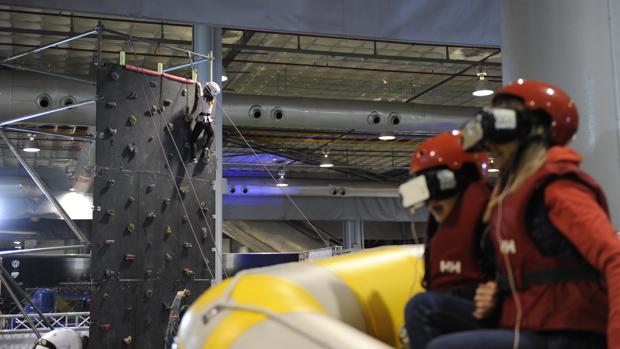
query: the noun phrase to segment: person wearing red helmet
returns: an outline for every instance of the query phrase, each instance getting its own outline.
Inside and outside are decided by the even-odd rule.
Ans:
[[[492,108],[483,109],[464,129],[464,147],[468,149],[487,148],[496,155],[495,165],[501,170],[500,179],[494,189],[485,214],[496,255],[497,281],[481,285],[476,292],[474,316],[480,317],[497,307],[501,313],[497,330],[479,330],[438,337],[428,345],[431,349],[474,348],[620,348],[620,241],[609,217],[605,195],[599,185],[579,167],[581,155],[566,146],[577,130],[579,117],[575,104],[568,94],[555,86],[544,82],[520,79],[496,92]]]
[[[413,177],[399,188],[403,201],[403,206],[414,209],[425,204],[430,212],[425,240],[425,266],[424,285],[428,291],[417,295],[410,300],[405,309],[405,326],[412,349],[425,348],[428,342],[437,335],[455,331],[479,328],[480,322],[470,314],[474,311],[473,295],[478,284],[487,279],[487,271],[483,266],[481,245],[483,229],[481,219],[491,191],[486,181],[488,162],[488,156],[484,152],[468,153],[463,150],[460,131],[442,133],[424,142],[413,155],[410,170]]]

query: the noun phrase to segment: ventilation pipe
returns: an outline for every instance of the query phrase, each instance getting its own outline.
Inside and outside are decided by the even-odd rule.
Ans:
[[[456,128],[474,114],[476,108],[442,106],[388,102],[373,102],[309,98],[257,96],[251,95],[225,94],[223,107],[236,125],[246,127],[347,131],[353,129],[362,132],[380,132],[384,131],[427,134],[439,132]],[[0,117],[1,121],[51,108],[68,105],[93,98],[96,92],[94,86],[28,72],[3,70],[0,76],[0,107],[4,111]],[[43,123],[95,126],[95,105],[89,105],[42,117],[31,121]],[[224,125],[232,125],[225,114]]]

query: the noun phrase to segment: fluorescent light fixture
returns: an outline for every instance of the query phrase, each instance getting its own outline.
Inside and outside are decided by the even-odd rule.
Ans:
[[[34,136],[30,136],[28,140],[24,143],[23,151],[26,152],[31,153],[35,153],[40,151],[40,149],[35,139],[34,140]]]
[[[394,134],[390,133],[383,133],[379,135],[379,140],[386,141],[394,140],[396,138]]]
[[[72,188],[69,188],[70,193],[71,192],[75,192],[76,189],[74,187],[70,187]]]
[[[323,153],[323,157],[322,158],[319,166],[322,168],[329,168],[334,166],[334,164],[330,161],[329,156],[329,150],[327,146],[325,148],[324,146],[322,153]]]
[[[278,179],[276,185],[276,187],[280,187],[280,188],[284,187],[288,187],[288,183],[285,182],[285,175],[286,173],[284,167],[280,167],[278,171],[279,178]]]
[[[478,75],[478,80],[476,81],[474,90],[472,94],[477,97],[482,97],[491,95],[495,92],[490,88],[488,81],[486,78],[487,73],[485,66],[478,66],[477,77]]]
[[[499,169],[491,168],[487,170],[489,171],[487,172],[492,173],[496,173],[501,171]]]

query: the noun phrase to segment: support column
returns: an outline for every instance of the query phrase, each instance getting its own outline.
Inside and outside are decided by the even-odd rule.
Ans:
[[[616,42],[620,37],[620,2],[608,0],[542,0],[502,0],[502,38],[503,76],[505,84],[518,78],[543,80],[552,83],[565,90],[574,98],[580,115],[579,130],[571,145],[584,156],[583,168],[601,184],[607,195],[613,221],[620,224],[620,149],[619,120],[620,102],[618,91],[620,52],[620,45]]]
[[[364,249],[364,222],[359,220],[348,220],[343,222],[343,249]]]
[[[223,223],[223,186],[222,149],[223,145],[222,136],[222,124],[223,120],[221,108],[217,107],[222,105],[222,92],[216,98],[214,134],[215,140],[215,149],[214,155],[217,162],[214,185],[215,199],[215,229],[214,233],[215,243],[215,282],[218,283],[222,281],[222,261],[221,257],[222,245]],[[202,82],[207,81],[213,81],[222,86],[221,78],[222,72],[222,55],[221,28],[211,26],[194,24],[193,29],[193,50],[198,53],[205,54],[213,53],[213,59],[212,70],[209,64],[202,64],[198,69],[198,80]]]

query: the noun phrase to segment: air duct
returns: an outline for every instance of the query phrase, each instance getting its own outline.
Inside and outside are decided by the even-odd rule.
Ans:
[[[378,132],[387,131],[405,133],[434,133],[457,128],[469,117],[474,114],[476,108],[442,106],[388,102],[373,102],[309,98],[257,96],[253,95],[225,94],[223,107],[236,125],[246,127],[322,130],[339,130],[346,131],[354,129],[360,132]],[[27,72],[3,70],[0,76],[0,106],[4,112],[0,117],[0,121],[40,111],[44,108],[54,108],[75,101],[79,102],[92,99],[96,92],[93,86],[78,82]],[[93,126],[95,119],[95,104],[40,117],[37,121],[41,123],[80,125]],[[224,115],[224,125],[232,125],[228,117]]]

